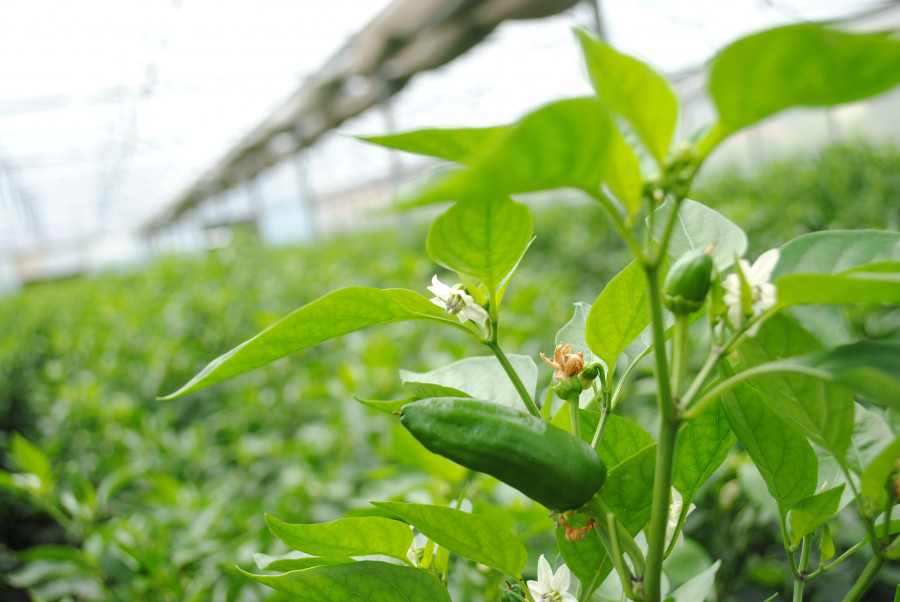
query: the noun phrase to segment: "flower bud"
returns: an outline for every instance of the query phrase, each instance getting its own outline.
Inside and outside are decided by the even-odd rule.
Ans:
[[[583,387],[581,379],[576,375],[567,378],[559,379],[553,381],[550,387],[559,398],[574,403],[578,403]]]
[[[676,314],[688,314],[698,310],[702,306],[709,291],[713,266],[713,261],[709,254],[711,247],[706,250],[691,250],[684,254],[671,266],[664,283],[663,300],[666,307]]]

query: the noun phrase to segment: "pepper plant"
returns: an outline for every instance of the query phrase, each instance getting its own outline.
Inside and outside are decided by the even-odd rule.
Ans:
[[[815,25],[795,25],[758,33],[729,45],[709,64],[708,87],[718,120],[683,141],[673,141],[680,106],[666,79],[643,62],[618,52],[584,30],[576,32],[596,95],[551,103],[506,126],[464,129],[433,129],[364,138],[371,143],[446,160],[454,165],[427,179],[403,200],[407,206],[452,202],[432,223],[425,246],[433,261],[456,274],[450,286],[435,276],[428,289],[434,298],[406,289],[343,288],[311,302],[215,360],[168,399],[188,394],[332,338],[372,326],[416,319],[464,332],[489,351],[425,374],[405,375],[409,399],[366,403],[396,416],[424,447],[472,470],[496,477],[547,508],[556,530],[556,569],[541,555],[537,580],[524,581],[527,552],[521,540],[487,516],[467,512],[463,492],[454,507],[391,501],[373,502],[378,514],[350,517],[326,524],[291,524],[266,516],[271,532],[300,555],[260,560],[260,568],[274,574],[247,574],[260,582],[308,600],[450,601],[450,553],[506,575],[503,600],[593,600],[609,575],[618,580],[622,598],[645,602],[700,600],[710,595],[718,563],[668,592],[662,562],[673,551],[697,493],[738,442],[757,468],[777,507],[794,601],[803,599],[805,585],[857,553],[870,558],[844,599],[861,600],[885,564],[900,559],[900,522],[890,518],[900,495],[900,439],[877,414],[900,409],[900,344],[864,340],[836,341],[829,334],[828,308],[840,304],[900,304],[900,234],[880,231],[827,231],[801,236],[748,261],[745,232],[712,208],[689,199],[692,183],[703,163],[728,136],[790,107],[836,105],[873,96],[900,84],[900,40],[885,34],[855,35]],[[538,365],[533,357],[507,354],[502,346],[503,298],[534,237],[531,210],[511,195],[564,188],[579,190],[605,214],[635,259],[599,290],[592,306],[580,305],[541,358],[556,371],[547,393],[537,396]],[[657,424],[643,426],[626,416],[629,379],[645,357],[655,371]],[[836,550],[828,521],[853,502],[868,534],[846,550]],[[701,365],[688,361],[698,352],[706,356]],[[853,427],[865,413],[869,427]]]

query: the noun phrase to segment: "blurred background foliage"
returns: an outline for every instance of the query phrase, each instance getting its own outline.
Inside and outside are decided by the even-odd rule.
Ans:
[[[157,402],[154,397],[175,390],[209,361],[296,308],[333,289],[351,285],[409,288],[423,293],[437,267],[424,254],[425,220],[397,230],[349,234],[302,248],[266,249],[247,236],[238,236],[231,245],[201,257],[171,257],[133,273],[115,273],[37,285],[0,302],[0,466],[13,473],[45,473],[0,482],[0,598],[7,600],[277,600],[283,595],[246,579],[233,567],[252,568],[254,553],[283,554],[287,550],[265,529],[264,511],[290,522],[326,522],[349,514],[374,513],[367,501],[392,499],[446,503],[456,498],[472,475],[424,450],[390,419],[355,402],[352,394],[369,399],[401,398],[397,368],[425,371],[465,356],[487,354],[464,335],[428,324],[402,323],[344,337],[175,402]],[[749,175],[732,170],[701,178],[694,195],[746,229],[754,256],[799,234],[825,228],[899,228],[900,153],[894,148],[853,145],[829,148],[815,157],[778,162]],[[509,353],[551,352],[555,333],[571,316],[574,301],[591,302],[628,258],[596,207],[545,199],[534,206],[536,239],[506,297],[501,339]],[[755,492],[761,485],[738,448],[698,496],[698,509],[686,522],[687,545],[669,561],[668,574],[673,583],[721,557],[718,585],[720,600],[759,600],[790,586],[774,515]],[[553,530],[544,510],[492,479],[477,478],[465,490],[476,511],[493,516],[527,540],[532,574],[539,555],[554,550]],[[459,561],[452,567],[451,592],[455,601],[499,599],[500,575]],[[856,336],[899,338],[900,312],[853,307],[843,311]],[[648,363],[630,387],[624,412],[653,424],[652,382]],[[838,599],[864,559],[847,563],[809,586],[812,600]],[[846,511],[834,531],[839,550],[863,529]],[[49,460],[49,469],[31,457],[15,432],[34,444]],[[900,579],[889,567],[882,576],[884,585]],[[542,369],[539,387],[545,390],[552,372]],[[887,585],[871,594],[889,596]]]

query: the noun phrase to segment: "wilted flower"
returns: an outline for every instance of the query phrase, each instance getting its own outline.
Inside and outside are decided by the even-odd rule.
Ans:
[[[540,354],[543,361],[552,367],[557,368],[553,378],[558,380],[562,380],[576,375],[580,373],[584,366],[583,352],[571,353],[572,346],[561,343],[555,348],[553,361],[549,360],[543,353]]]
[[[444,284],[434,275],[432,281],[432,285],[427,289],[437,296],[431,299],[432,303],[446,310],[449,314],[457,316],[461,323],[471,320],[475,323],[485,332],[486,324],[489,318],[487,311],[475,302],[472,296],[465,292],[462,284],[456,284],[452,288]]]
[[[729,321],[735,328],[739,328],[745,319],[758,316],[767,310],[775,306],[777,299],[776,286],[769,281],[780,257],[780,251],[776,249],[770,249],[761,255],[752,266],[744,259],[739,259],[737,268],[739,272],[727,276],[724,282],[725,293],[723,299],[728,308],[727,314]],[[749,336],[755,336],[759,329],[760,324],[756,323],[748,331]]]
[[[567,566],[563,565],[554,573],[545,557],[541,555],[538,564],[538,581],[529,580],[527,584],[531,594],[537,601],[556,602],[577,602],[576,598],[567,592],[570,585],[571,574]]]

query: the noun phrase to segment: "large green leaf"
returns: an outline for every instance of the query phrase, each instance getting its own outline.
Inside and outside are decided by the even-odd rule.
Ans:
[[[506,197],[492,197],[458,202],[433,222],[428,233],[426,244],[429,255],[439,264],[484,282],[491,291],[496,291],[505,277],[517,263],[532,239],[533,231],[532,215],[527,207]]]
[[[572,345],[572,353],[582,352],[584,357],[585,365],[594,361],[594,357],[586,340],[586,329],[587,321],[591,306],[583,302],[576,302],[572,319],[557,332],[555,339],[556,346],[563,343]]]
[[[387,518],[374,516],[366,517],[350,517],[323,524],[291,524],[283,522],[267,514],[265,518],[270,530],[289,548],[317,556],[362,556],[380,554],[406,561],[407,553],[413,541],[413,532],[409,527],[401,522]]]
[[[409,523],[431,540],[453,553],[490,567],[512,577],[520,577],[527,559],[527,551],[520,539],[489,517],[463,512],[457,509],[440,506],[394,502],[371,502],[377,507],[396,515]]]
[[[798,106],[829,106],[866,98],[885,91],[900,82],[900,40],[883,34],[848,34],[813,25],[804,24],[778,28],[741,39],[722,50],[713,60],[709,77],[709,90],[719,111],[721,131],[726,135],[788,108]]]
[[[268,586],[297,596],[307,602],[414,602],[451,602],[450,597],[444,585],[435,577],[425,570],[374,561],[361,561],[356,563],[321,566],[272,576],[244,573],[249,577]]]
[[[168,400],[176,398],[262,366],[283,357],[333,338],[372,326],[405,320],[420,320],[453,322],[449,315],[421,295],[405,289],[389,289],[385,290],[363,287],[348,287],[330,293],[296,310],[257,335],[214,360],[180,389],[160,399]]]
[[[417,373],[400,369],[400,377],[406,387],[413,385],[417,393],[425,393],[427,384],[437,385],[442,388],[462,391],[464,395],[525,411],[524,405],[517,391],[497,359],[491,356],[465,358],[429,372]],[[533,394],[537,384],[538,370],[532,358],[524,355],[510,354],[508,358],[528,391]],[[435,388],[433,397],[454,396],[438,394],[439,390]]]
[[[778,305],[782,307],[812,303],[833,304],[858,303],[900,303],[900,273],[891,273],[854,271],[841,274],[789,274],[778,277],[774,280],[777,290]]]
[[[774,277],[795,273],[838,274],[866,265],[900,260],[900,233],[871,230],[843,231],[834,230],[805,234],[786,243],[780,248],[780,259],[773,273]]]
[[[817,457],[807,439],[779,418],[762,399],[758,392],[749,385],[742,383],[722,395],[722,404],[730,424],[736,436],[761,474],[772,497],[786,510],[791,508],[800,500],[813,494],[816,488],[817,468]],[[730,376],[734,371],[727,365],[722,365],[720,369],[724,376]]]
[[[656,448],[655,444],[646,448],[609,470],[607,478],[600,495],[606,505],[633,536],[649,521],[652,507],[652,494],[654,475]]]
[[[796,545],[803,537],[815,531],[838,511],[841,498],[845,485],[842,484],[838,486],[799,501],[790,511],[789,522],[792,531],[791,536],[792,545]]]
[[[865,396],[870,399],[883,405],[900,409],[900,344],[870,341],[857,342],[769,363],[767,367],[774,371],[779,370],[794,372],[830,383],[839,384]],[[847,402],[842,399],[842,406]]]
[[[579,28],[576,32],[580,42],[590,77],[598,97],[608,105],[611,111],[622,116],[634,131],[648,151],[661,163],[667,155],[674,132],[678,111],[678,101],[665,78],[642,61],[618,52],[586,31]]]
[[[773,411],[807,436],[839,458],[843,458],[848,447],[853,429],[854,408],[852,395],[847,389],[803,373],[772,372],[752,379],[753,386],[758,389],[769,406]],[[748,368],[776,360],[822,350],[822,346],[811,334],[785,315],[779,314],[767,321],[755,338],[746,339],[739,349],[739,355]]]
[[[477,200],[501,195],[567,187],[583,189],[595,195],[611,167],[610,155],[620,135],[613,125],[610,114],[601,102],[592,97],[559,101],[541,108],[526,116],[516,124],[510,134],[470,161],[471,169],[456,171],[419,193],[417,198],[410,199],[407,204],[418,204],[448,200]]]
[[[568,568],[578,579],[582,586],[581,600],[586,600],[598,588],[612,571],[613,564],[603,545],[597,529],[592,529],[586,533],[583,539],[568,540],[565,536],[566,531],[565,527],[557,527],[556,532],[556,538],[559,552]],[[584,526],[574,522],[585,515],[577,515],[572,518],[571,526],[576,527]]]
[[[701,573],[697,575],[666,596],[666,602],[701,602],[708,599],[714,592],[714,587],[715,575],[721,564],[721,560],[717,560],[714,564]]]
[[[717,402],[680,427],[676,442],[674,462],[673,487],[682,494],[685,506],[690,503],[700,486],[708,480],[725,459],[734,444],[736,437],[729,424],[721,403]]]
[[[359,136],[359,139],[385,147],[463,163],[486,146],[499,140],[512,129],[508,126],[498,126],[494,127],[449,129],[426,129],[375,136]]]
[[[897,460],[900,459],[900,436],[898,436],[883,449],[868,465],[862,472],[860,488],[862,494],[870,500],[879,501],[884,492],[889,477],[895,470]]]
[[[586,342],[597,358],[606,363],[611,373],[619,355],[642,333],[649,323],[646,294],[646,278],[640,262],[634,261],[611,280],[593,303],[587,319],[586,330]]]
[[[348,557],[327,557],[305,556],[295,551],[283,556],[276,557],[258,553],[254,555],[254,561],[258,568],[262,570],[285,572],[290,571],[301,570],[319,566],[351,563],[357,561]]]
[[[674,260],[692,249],[706,249],[710,244],[714,245],[711,256],[717,269],[721,272],[733,264],[736,258],[744,255],[748,246],[747,236],[741,228],[716,211],[701,203],[686,198],[681,204],[676,222],[669,241],[668,253]],[[654,214],[653,235],[657,240],[661,237],[666,219],[673,207],[671,201],[667,201]]]
[[[597,451],[609,470],[613,468],[647,448],[655,445],[652,436],[638,424],[626,418],[613,414],[608,417],[606,426]],[[581,410],[580,415],[582,419],[582,434],[590,443],[599,420],[599,412]]]

